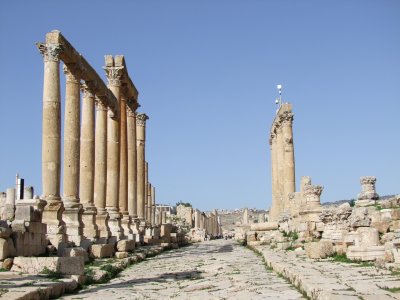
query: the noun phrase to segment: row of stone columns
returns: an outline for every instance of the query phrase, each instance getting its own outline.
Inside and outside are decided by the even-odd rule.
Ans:
[[[270,221],[275,221],[283,213],[290,213],[289,193],[290,194],[295,192],[295,167],[294,158],[293,135],[292,130],[293,116],[291,104],[285,102],[278,111],[271,128],[269,143],[270,143],[271,156],[272,182],[272,204],[269,215]]]
[[[60,198],[61,162],[61,108],[60,85],[60,55],[63,50],[60,44],[40,44],[39,48],[44,58],[43,126],[42,137],[42,181],[43,199],[48,202],[43,215],[43,222],[48,224],[49,239],[55,245],[68,240],[80,244],[83,238],[108,240],[112,235],[116,240],[132,237],[132,220],[143,225],[154,224],[155,189],[148,181],[148,165],[145,159],[145,127],[148,117],[144,114],[136,114],[137,99],[128,99],[124,90],[124,78],[127,74],[123,66],[112,66],[108,65],[104,68],[107,76],[109,89],[117,100],[119,106],[117,110],[109,108],[104,95],[97,95],[86,84],[81,84],[81,65],[64,63],[64,72],[66,76],[66,88],[64,126],[63,173],[63,194]],[[81,88],[83,93],[82,112],[80,93]],[[127,100],[134,104],[127,105]]]

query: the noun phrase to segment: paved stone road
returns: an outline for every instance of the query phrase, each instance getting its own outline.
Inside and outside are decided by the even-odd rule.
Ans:
[[[239,245],[235,241],[215,240],[200,243],[164,253],[132,266],[121,273],[119,277],[106,284],[94,286],[77,294],[65,296],[61,299],[203,299],[301,299],[302,295],[292,286],[272,272],[266,269],[260,257],[256,255],[251,251]]]

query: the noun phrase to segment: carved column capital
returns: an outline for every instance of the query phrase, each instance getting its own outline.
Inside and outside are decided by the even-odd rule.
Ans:
[[[376,177],[370,176],[364,176],[366,177],[361,177],[360,180],[361,185],[367,185],[365,184],[375,185],[376,181]]]
[[[121,86],[122,84],[123,71],[124,67],[122,66],[120,67],[104,67],[108,81],[108,84],[112,86]]]
[[[146,120],[150,119],[149,118],[146,114],[142,113],[143,114],[136,114],[136,124],[139,126],[145,127],[146,123]]]
[[[96,96],[95,99],[95,103],[97,111],[107,111],[107,106],[105,104],[104,99],[101,98],[103,97]]]
[[[94,94],[91,90],[86,83],[82,83],[81,86],[81,90],[83,94],[83,98],[94,98]]]
[[[311,195],[315,195],[319,197],[322,194],[323,188],[324,190],[323,186],[315,185],[306,185],[304,189],[304,195],[308,196]]]
[[[47,61],[52,61],[59,62],[60,60],[60,55],[63,50],[63,48],[61,44],[53,44],[37,43],[37,46],[44,59],[45,63]]]
[[[288,111],[284,111],[280,116],[280,121],[283,126],[293,125],[292,124],[293,120],[293,116],[294,116],[292,112]]]
[[[130,117],[135,117],[136,115],[135,111],[132,110],[131,107],[127,106],[127,116]]]
[[[80,71],[79,65],[75,64],[64,64],[63,69],[63,71],[66,77],[66,82],[75,83],[79,83],[80,81],[81,72]]]

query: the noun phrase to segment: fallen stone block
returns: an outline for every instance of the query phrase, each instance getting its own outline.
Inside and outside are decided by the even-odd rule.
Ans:
[[[92,257],[97,258],[111,257],[113,256],[115,251],[114,246],[113,244],[95,244],[90,247],[90,253]]]
[[[334,254],[334,252],[333,245],[331,241],[326,241],[322,240],[318,242],[314,242],[306,243],[304,246],[306,253],[308,257],[314,259],[318,259],[325,258]]]
[[[349,246],[346,254],[347,258],[351,259],[352,260],[371,261],[375,260],[379,258],[385,259],[386,254],[385,247],[383,246],[369,246],[361,247],[353,246]]]
[[[10,270],[13,264],[13,258],[7,258],[3,261],[2,266],[2,268],[8,270]]]
[[[128,252],[125,251],[121,252],[120,253],[119,251],[115,253],[115,257],[119,259],[127,258],[128,256]]]
[[[59,273],[65,275],[84,275],[84,258],[79,256],[77,257],[15,257],[13,265],[11,271],[24,273],[29,274],[38,274],[42,273],[46,269],[50,271]]]
[[[67,248],[63,249],[63,251],[62,256],[65,257],[79,257],[77,256],[83,257],[85,262],[87,262],[89,261],[89,257],[88,253],[84,248],[80,247],[74,247],[70,248]]]
[[[134,250],[135,248],[135,240],[120,240],[122,241],[118,241],[117,246],[117,250],[121,252],[130,251]]]
[[[279,222],[265,222],[263,223],[255,223],[251,224],[250,229],[251,227],[251,231],[262,231],[277,230],[279,226],[278,223]]]

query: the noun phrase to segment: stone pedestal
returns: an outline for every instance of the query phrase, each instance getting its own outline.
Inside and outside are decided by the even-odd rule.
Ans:
[[[96,216],[96,224],[98,228],[98,238],[97,243],[102,244],[106,244],[108,240],[111,235],[111,233],[110,229],[108,225],[109,216],[107,212],[100,213],[98,212]]]
[[[42,222],[47,225],[47,238],[53,246],[57,248],[61,243],[65,243],[67,241],[65,224],[62,219],[62,215],[64,211],[64,204],[60,201],[49,201],[45,207],[43,211],[42,218]]]
[[[63,213],[63,219],[66,225],[66,233],[68,237],[68,241],[73,242],[76,246],[80,246],[83,239],[83,228],[82,217],[83,209],[81,204],[71,204],[67,203],[65,206],[65,209]]]
[[[132,223],[132,220],[130,216],[128,215],[122,215],[121,223],[122,229],[123,227],[124,237],[126,239],[133,239],[134,235],[134,233],[131,227]]]

